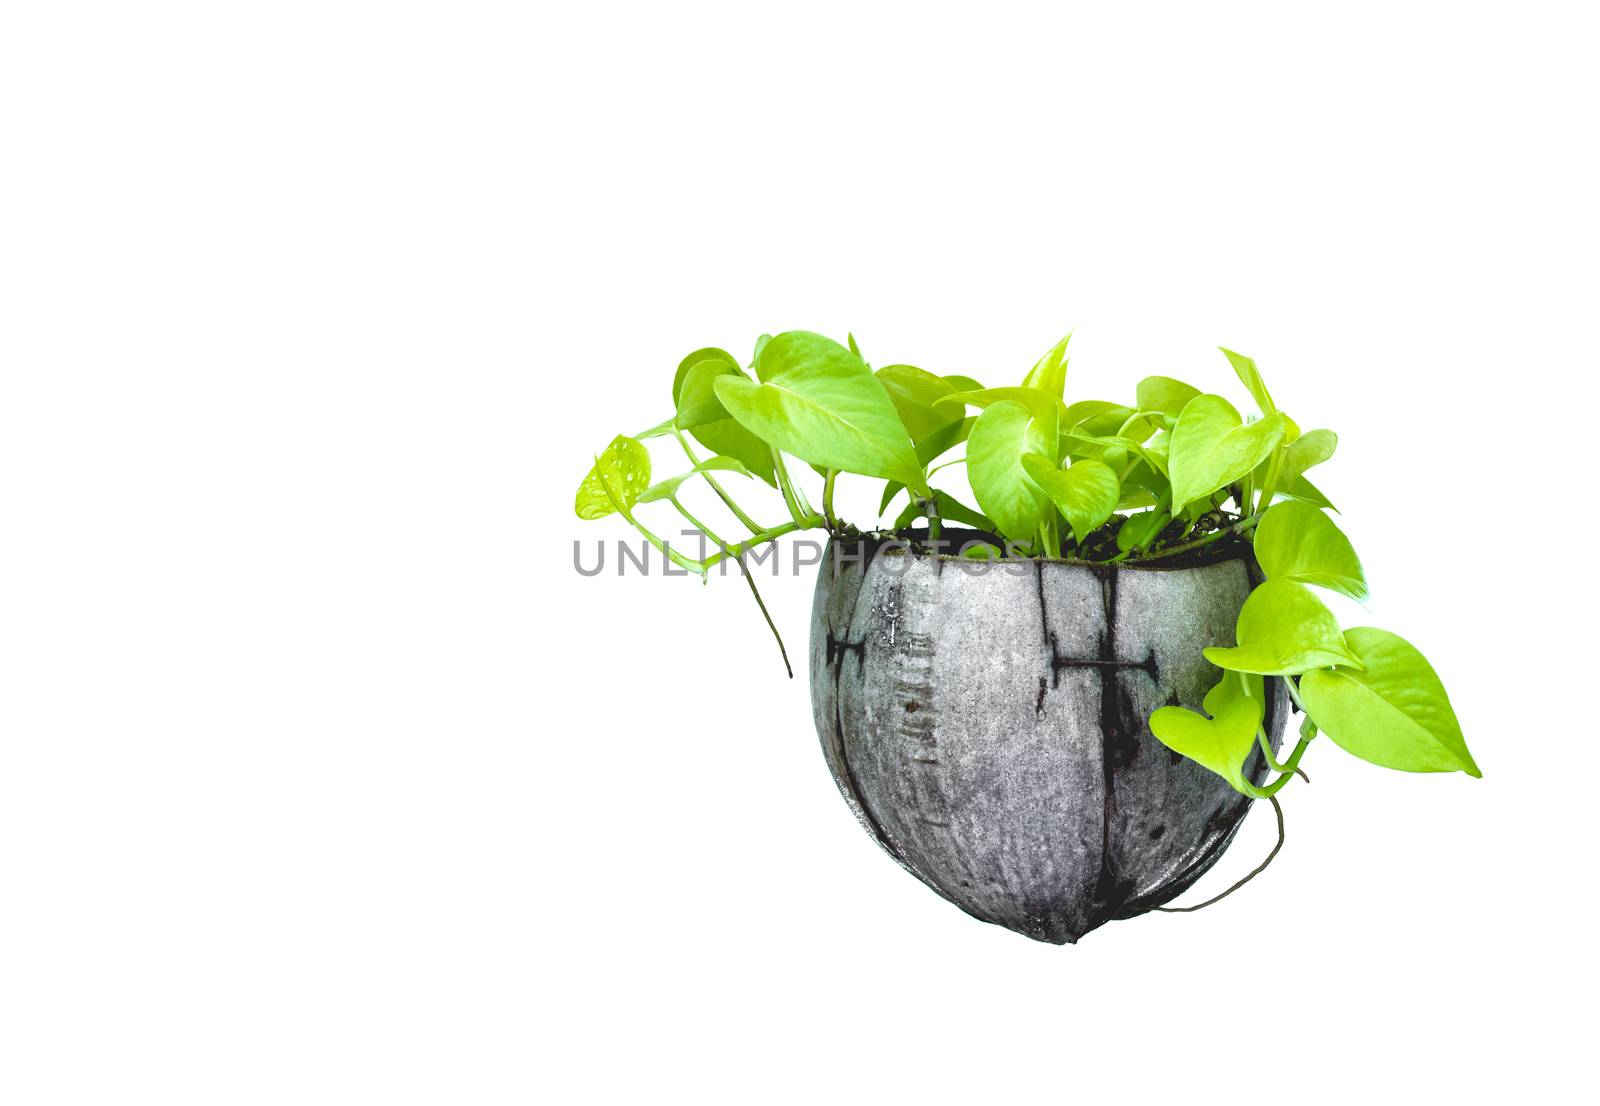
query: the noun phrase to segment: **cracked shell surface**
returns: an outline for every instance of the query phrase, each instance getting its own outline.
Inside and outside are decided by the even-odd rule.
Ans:
[[[1216,863],[1251,804],[1215,775],[1164,748],[1149,731],[1148,716],[1157,707],[1175,703],[1196,710],[1221,673],[1201,653],[1209,645],[1233,645],[1237,613],[1259,576],[1247,548],[1209,563],[1180,567],[1018,561],[983,564],[910,552],[898,545],[832,542],[820,568],[813,609],[810,661],[814,717],[826,760],[844,799],[868,833],[907,871],[973,916],[1044,942],[1069,943],[1108,921],[1139,915],[1178,896]],[[1288,697],[1271,679],[1265,726],[1276,750],[1285,723]],[[1266,769],[1257,750],[1246,775],[1259,783]]]

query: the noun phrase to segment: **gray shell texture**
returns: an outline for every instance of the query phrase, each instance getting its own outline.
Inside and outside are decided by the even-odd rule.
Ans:
[[[1202,656],[1206,645],[1233,645],[1237,613],[1260,576],[1247,545],[1198,565],[1101,565],[1050,559],[979,563],[916,551],[900,543],[833,541],[820,567],[811,627],[810,670],[815,723],[828,765],[848,806],[871,836],[903,868],[972,916],[1044,942],[1069,943],[1109,921],[1133,917],[1168,902],[1190,887],[1223,854],[1252,803],[1210,772],[1164,748],[1148,730],[1150,711],[1171,703],[1197,710],[1222,673]],[[1287,714],[1286,692],[1271,679],[1265,729],[1277,749]],[[1266,768],[1258,749],[1246,770],[1260,782]]]

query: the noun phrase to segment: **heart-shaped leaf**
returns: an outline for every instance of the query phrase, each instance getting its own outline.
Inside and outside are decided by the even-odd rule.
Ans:
[[[1466,745],[1442,682],[1421,653],[1397,635],[1368,626],[1350,629],[1345,638],[1364,666],[1363,671],[1308,671],[1300,680],[1300,695],[1318,728],[1349,753],[1375,764],[1397,770],[1416,772],[1463,771],[1476,778],[1482,775]]]
[[[1120,484],[1114,470],[1099,461],[1081,460],[1064,470],[1055,466],[1048,458],[1034,454],[1022,456],[1022,467],[1029,478],[1046,493],[1067,520],[1073,532],[1075,541],[1081,544],[1088,535],[1107,521],[1116,510],[1120,493]]]
[[[857,356],[836,342],[811,332],[791,331],[775,336],[762,347],[756,368],[760,383],[728,374],[714,379],[715,392],[734,419],[768,444],[817,466],[899,481],[925,494],[927,487],[912,444],[884,387]]]
[[[651,502],[672,498],[682,484],[697,475],[711,471],[727,471],[750,477],[755,476],[743,463],[733,457],[717,456],[700,462],[688,471],[652,485],[638,496],[638,502]]]
[[[576,495],[575,510],[580,519],[595,520],[620,511],[624,517],[631,518],[631,509],[648,487],[651,469],[650,456],[645,446],[634,438],[618,435],[596,459],[590,471],[581,482]]]
[[[1254,790],[1244,777],[1244,764],[1255,746],[1257,731],[1263,715],[1263,702],[1240,695],[1227,700],[1212,719],[1181,707],[1169,706],[1159,708],[1152,713],[1149,723],[1152,734],[1168,748],[1196,762],[1223,778],[1236,790],[1248,795]]]
[[[716,394],[715,383],[726,376],[748,381],[742,370],[724,358],[708,357],[689,365],[677,388],[678,412],[673,422],[677,429],[689,432],[699,442],[719,455],[737,459],[755,475],[775,486],[774,466],[769,444],[733,419]]]
[[[967,448],[968,478],[981,510],[997,525],[1002,536],[1021,542],[1032,541],[1049,508],[1049,501],[1023,469],[1023,457],[1035,454],[1050,462],[1055,440],[1053,428],[1043,428],[1030,412],[1018,403],[1003,400],[990,404],[977,419],[971,431]]]
[[[1359,668],[1361,663],[1347,645],[1334,615],[1304,584],[1292,579],[1269,579],[1252,592],[1241,609],[1236,626],[1236,648],[1210,647],[1203,651],[1207,659],[1223,669],[1268,675],[1287,675],[1333,665],[1348,665]]]
[[[1211,495],[1254,470],[1281,441],[1285,430],[1284,418],[1277,413],[1255,423],[1245,424],[1236,409],[1222,397],[1205,393],[1187,402],[1171,435],[1168,470],[1171,479],[1174,510]]]
[[[1269,416],[1278,411],[1253,360],[1228,349],[1219,347],[1254,400],[1263,416]]]
[[[1267,511],[1254,532],[1254,552],[1268,578],[1293,579],[1333,590],[1357,600],[1366,600],[1368,592],[1360,562],[1348,538],[1322,511],[1306,503],[1291,501],[1276,504]]]

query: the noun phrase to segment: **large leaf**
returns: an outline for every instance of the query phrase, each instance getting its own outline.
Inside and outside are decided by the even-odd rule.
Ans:
[[[1245,424],[1236,409],[1223,397],[1204,393],[1187,402],[1171,435],[1168,465],[1175,512],[1190,503],[1209,496],[1253,471],[1282,440],[1285,426],[1283,416],[1275,414],[1255,423]]]
[[[1137,386],[1136,392],[1138,408],[1143,411],[1157,411],[1166,417],[1167,425],[1171,426],[1187,403],[1201,393],[1199,389],[1173,378],[1157,375],[1144,378]]]
[[[682,484],[697,475],[714,471],[727,471],[750,477],[755,476],[743,463],[732,457],[716,456],[700,462],[687,472],[672,477],[652,485],[638,496],[638,502],[652,502],[673,497]]]
[[[1236,648],[1210,647],[1203,651],[1207,659],[1223,669],[1269,675],[1288,675],[1332,665],[1360,666],[1361,662],[1348,647],[1334,615],[1306,586],[1293,579],[1269,579],[1251,593],[1239,613],[1236,630]]]
[[[1378,628],[1356,627],[1346,633],[1347,642],[1366,668],[1361,671],[1309,671],[1300,680],[1300,694],[1316,726],[1347,752],[1375,764],[1397,770],[1416,772],[1463,771],[1476,778],[1482,775],[1466,745],[1442,682],[1421,653],[1400,637]]]
[[[924,493],[928,490],[913,445],[885,389],[858,357],[834,341],[809,332],[793,331],[777,335],[763,346],[756,366],[760,384],[738,376],[719,376],[714,383],[715,393],[736,421],[771,445],[816,466],[900,481]]]
[[[630,437],[618,435],[595,460],[593,467],[580,484],[576,495],[575,510],[580,519],[595,520],[619,511],[631,519],[631,509],[648,487],[651,469],[650,455],[643,444]]]
[[[1276,504],[1265,513],[1254,534],[1254,553],[1268,578],[1294,579],[1333,590],[1357,600],[1366,600],[1368,592],[1361,564],[1348,538],[1321,510],[1307,503],[1291,501]]]
[[[887,392],[913,442],[920,443],[953,422],[961,422],[961,412],[947,408],[935,409],[935,403],[956,391],[957,387],[945,379],[911,365],[895,364],[880,368],[875,375]]]
[[[1067,520],[1073,532],[1075,541],[1081,544],[1088,535],[1107,521],[1116,510],[1120,494],[1120,485],[1115,472],[1100,461],[1082,460],[1064,470],[1056,467],[1048,458],[1032,454],[1022,456],[1023,469],[1031,480],[1046,493]]]
[[[686,430],[705,447],[720,455],[734,458],[742,463],[755,475],[775,486],[774,467],[770,445],[733,419],[716,394],[715,383],[726,376],[749,381],[737,366],[715,357],[696,362],[688,368],[677,390],[678,413],[673,423],[680,430]]]
[[[1263,715],[1263,702],[1241,695],[1226,699],[1212,720],[1182,707],[1168,706],[1159,708],[1152,713],[1149,723],[1152,734],[1167,747],[1199,764],[1220,776],[1241,793],[1250,794],[1252,789],[1244,775],[1244,764],[1255,747],[1257,731]]]
[[[1055,434],[1043,428],[1030,412],[1018,403],[1004,400],[988,405],[972,427],[967,446],[968,478],[981,510],[994,521],[1001,534],[1016,541],[1032,541],[1050,506],[1047,499],[1025,472],[1023,457],[1035,454],[1051,462]]]
[[[1269,416],[1278,411],[1253,360],[1228,349],[1219,347],[1254,400],[1263,416]]]
[[[1023,380],[1023,386],[1041,391],[1058,401],[1063,399],[1067,369],[1066,351],[1071,337],[1070,333],[1047,352],[1033,367]]]

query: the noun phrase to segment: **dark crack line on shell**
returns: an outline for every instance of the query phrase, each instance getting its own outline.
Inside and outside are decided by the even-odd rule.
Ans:
[[[1114,565],[1095,569],[1101,586],[1103,609],[1103,631],[1100,646],[1100,660],[1111,663],[1099,669],[1097,674],[1100,685],[1102,738],[1101,755],[1103,793],[1103,818],[1100,869],[1097,886],[1098,907],[1094,926],[1114,917],[1120,904],[1112,858],[1112,840],[1115,811],[1115,769],[1112,762],[1111,747],[1118,737],[1116,726],[1120,720],[1116,686],[1117,670],[1115,666],[1116,572]]]

